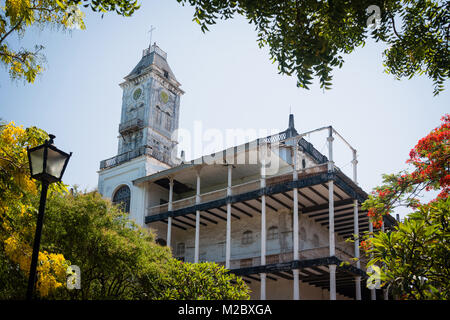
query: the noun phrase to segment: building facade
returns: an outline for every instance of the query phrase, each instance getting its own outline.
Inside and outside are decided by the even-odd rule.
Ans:
[[[173,134],[178,126],[182,90],[167,62],[167,54],[155,44],[143,52],[143,57],[121,85],[123,92],[121,122],[119,126],[118,156],[100,162],[99,181],[99,193],[117,203],[121,203],[134,221],[155,231],[158,244],[171,246],[174,257],[189,262],[213,261],[223,265],[232,272],[242,277],[250,287],[252,299],[373,299],[386,293],[366,288],[365,259],[352,259],[359,256],[358,242],[352,243],[345,240],[371,230],[372,226],[361,206],[368,195],[357,185],[357,169],[356,150],[331,126],[299,134],[295,128],[293,115],[290,115],[288,128],[280,133],[265,137],[187,162],[177,158],[177,141]],[[333,162],[333,144],[335,137],[345,142],[353,154],[353,177],[346,176]],[[327,131],[328,156],[322,154],[303,137],[317,131]],[[396,221],[386,216],[383,227],[390,228]]]

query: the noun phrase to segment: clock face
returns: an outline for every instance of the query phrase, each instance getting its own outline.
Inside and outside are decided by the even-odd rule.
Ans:
[[[138,100],[140,97],[142,93],[142,89],[141,88],[137,88],[134,92],[133,94],[133,98],[134,100]]]
[[[169,98],[169,97],[168,93],[164,91],[160,91],[160,93],[159,98],[162,103],[165,104],[168,102]]]

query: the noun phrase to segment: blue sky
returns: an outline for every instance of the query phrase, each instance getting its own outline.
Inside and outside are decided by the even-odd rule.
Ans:
[[[98,14],[86,12],[86,30],[69,32],[54,30],[33,30],[18,42],[10,42],[24,47],[40,44],[45,45],[46,69],[34,84],[12,83],[4,69],[0,70],[0,118],[26,126],[34,125],[56,135],[55,144],[63,150],[74,152],[63,180],[69,184],[76,184],[89,190],[96,187],[99,161],[116,155],[122,93],[118,85],[139,61],[144,48],[148,46],[150,25],[154,25],[153,40],[168,53],[168,62],[186,94],[181,99],[180,127],[191,130],[195,121],[202,121],[204,129],[285,129],[288,124],[289,109],[294,114],[296,127],[299,133],[332,124],[358,151],[359,169],[358,178],[361,186],[368,192],[381,182],[381,174],[405,169],[408,153],[418,140],[439,124],[441,116],[450,110],[450,98],[448,90],[437,97],[433,97],[432,81],[425,77],[399,81],[383,72],[382,61],[383,46],[372,41],[345,58],[343,69],[335,70],[332,90],[323,92],[316,83],[308,90],[297,88],[295,78],[277,74],[277,65],[270,63],[268,49],[258,49],[255,29],[240,17],[227,21],[221,21],[204,35],[192,20],[193,8],[180,6],[175,0],[142,1],[142,7],[130,19],[107,13],[102,20]],[[350,170],[351,153],[336,145],[336,164]],[[320,136],[311,140],[320,151],[327,153],[324,137]]]

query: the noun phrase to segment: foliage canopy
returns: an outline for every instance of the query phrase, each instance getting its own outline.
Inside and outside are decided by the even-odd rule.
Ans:
[[[442,119],[442,124],[420,140],[410,153],[410,157],[407,162],[413,166],[414,170],[410,173],[405,171],[398,174],[384,175],[384,184],[376,188],[363,205],[363,209],[368,210],[368,215],[376,228],[381,228],[383,215],[389,214],[395,207],[404,206],[411,210],[410,214],[392,230],[384,232],[377,232],[372,235],[368,235],[361,245],[371,258],[369,265],[377,264],[381,269],[381,279],[391,292],[404,299],[450,299],[450,293],[450,210],[450,115],[445,115]],[[436,197],[427,203],[422,203],[419,198],[423,191],[430,191],[439,192]]]
[[[219,19],[230,19],[237,14],[244,16],[255,27],[258,37],[258,43],[260,47],[268,46],[272,61],[278,63],[279,74],[297,75],[297,86],[308,89],[314,77],[318,78],[321,88],[330,89],[332,80],[332,70],[337,67],[341,68],[344,62],[344,55],[353,52],[356,48],[364,45],[369,37],[385,43],[387,47],[383,54],[385,71],[399,79],[425,74],[434,81],[434,95],[444,90],[444,82],[449,76],[450,63],[449,40],[450,14],[450,3],[446,1],[420,0],[361,0],[357,1],[337,0],[320,1],[314,0],[271,0],[265,1],[243,0],[176,0],[183,5],[188,4],[195,8],[193,20],[198,23],[204,32]],[[373,29],[368,27],[370,15],[365,10],[374,4],[380,8],[379,28]]]
[[[83,20],[84,14],[79,7],[89,7],[92,11],[101,13],[114,12],[123,16],[129,16],[140,7],[135,0],[6,0],[0,2],[0,62],[8,71],[11,79],[23,79],[30,83],[34,82],[35,78],[43,69],[45,58],[41,51],[45,48],[37,43],[33,49],[15,48],[8,39],[15,35],[21,38],[32,27],[43,29],[52,27],[64,30],[76,28],[85,29],[85,25]]]

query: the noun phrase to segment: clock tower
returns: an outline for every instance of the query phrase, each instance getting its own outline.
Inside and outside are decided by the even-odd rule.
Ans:
[[[167,54],[154,43],[150,48],[144,50],[142,59],[120,85],[123,90],[121,121],[119,127],[119,134],[118,155],[130,152],[145,153],[168,165],[173,165],[172,154],[176,155],[176,142],[172,137],[172,133],[178,128],[179,118],[180,97],[184,92],[180,89],[180,85],[167,62]]]
[[[133,199],[133,180],[175,166],[177,159],[177,141],[173,134],[178,129],[179,119],[180,97],[185,93],[180,88],[181,84],[177,80],[167,61],[167,54],[155,44],[144,50],[141,59],[120,85],[123,91],[121,114],[121,118],[118,130],[118,151],[116,156],[100,162],[99,181],[98,189],[102,195],[115,201],[115,194],[120,193],[120,201],[125,203],[125,207],[132,213],[143,208],[132,208],[138,206]],[[127,194],[130,194],[128,203],[122,199],[127,198]],[[142,192],[135,190],[135,193]]]

